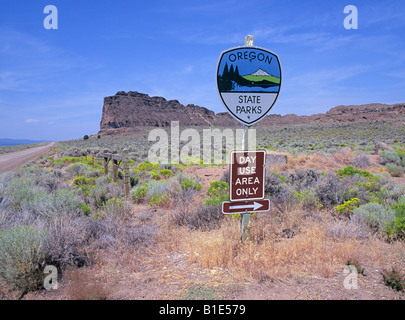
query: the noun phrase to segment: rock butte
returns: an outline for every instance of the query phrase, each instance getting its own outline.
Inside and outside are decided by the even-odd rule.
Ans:
[[[130,132],[133,128],[149,126],[156,127],[169,127],[172,121],[179,121],[181,126],[227,127],[242,126],[226,112],[216,114],[212,111],[206,108],[191,104],[185,106],[176,100],[167,100],[162,97],[150,97],[149,95],[133,91],[127,92],[121,91],[113,96],[105,97],[99,134],[110,134],[126,132]],[[374,103],[376,104],[340,106],[334,107],[324,114],[316,114],[309,116],[298,116],[294,114],[290,114],[283,116],[276,114],[270,114],[254,126],[291,125],[317,123],[331,123],[373,121],[387,119],[395,119],[405,117],[405,103],[390,105]]]

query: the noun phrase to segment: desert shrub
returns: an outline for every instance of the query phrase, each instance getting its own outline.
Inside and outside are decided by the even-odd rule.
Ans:
[[[328,174],[321,175],[316,186],[314,188],[317,197],[322,205],[328,207],[337,205],[342,204],[345,198],[345,193],[347,189],[340,179],[334,174],[326,173]]]
[[[298,204],[298,205],[303,207],[305,209],[309,210],[322,207],[323,205],[318,201],[320,200],[316,197],[316,193],[311,189],[304,189],[300,191],[298,191],[292,190],[292,198],[293,202]]]
[[[71,176],[83,176],[86,174],[88,167],[87,165],[80,163],[74,163],[68,168],[67,173]]]
[[[151,197],[149,201],[149,205],[154,206],[161,206],[166,205],[169,199],[169,195],[166,193],[162,193],[164,194],[155,194]]]
[[[126,203],[126,202],[118,198],[111,198],[106,201],[106,202],[102,204],[101,209],[104,213],[110,216],[114,216],[121,217],[121,218],[125,217],[129,214],[130,210],[129,206]]]
[[[386,226],[385,232],[387,235],[389,239],[394,240],[404,239],[405,237],[405,218],[396,216],[394,221]]]
[[[63,157],[56,160],[51,164],[53,167],[60,168],[64,167],[67,164],[79,162],[82,160],[78,157]]]
[[[146,186],[138,186],[134,188],[132,188],[130,193],[136,203],[141,203],[145,198],[148,191],[148,187]]]
[[[35,196],[36,190],[34,190],[33,182],[26,178],[20,178],[13,181],[9,188],[9,206],[14,210],[22,210],[24,204],[29,203],[33,200]]]
[[[390,164],[392,163],[386,165],[386,166],[389,173],[392,177],[399,177],[403,176],[404,172],[404,170],[401,166],[394,164]]]
[[[352,165],[356,167],[363,168],[367,167],[370,164],[369,157],[368,155],[359,155],[352,161]]]
[[[61,273],[67,266],[75,266],[79,267],[90,264],[91,262],[89,243],[90,239],[93,239],[96,234],[92,228],[97,222],[93,220],[83,217],[79,217],[68,215],[63,215],[48,221],[44,226],[48,232],[47,240],[44,247],[46,264],[56,266]]]
[[[357,198],[353,198],[350,200],[346,201],[342,204],[336,207],[335,208],[336,211],[341,215],[348,217],[352,215],[355,208],[359,207],[360,204],[360,200]]]
[[[150,171],[154,169],[158,169],[159,168],[159,164],[153,164],[147,160],[141,163],[137,166],[139,170],[146,172]]]
[[[388,224],[385,231],[390,239],[394,240],[395,239],[404,239],[405,237],[405,202],[399,202],[401,203],[394,204],[391,208],[395,213],[395,220],[390,224]]]
[[[394,204],[391,208],[394,210],[397,217],[404,217],[405,219],[405,198],[401,198],[398,203]]]
[[[167,169],[162,169],[161,171],[160,169],[160,174],[166,178],[168,178],[174,175],[172,171],[173,170]]]
[[[7,173],[0,174],[0,205],[4,204],[6,201],[9,195],[9,188],[13,180],[14,175],[10,172],[5,172]]]
[[[148,189],[146,195],[147,198],[149,199],[155,195],[157,194],[161,194],[168,193],[170,190],[170,184],[166,181],[158,181],[150,180],[147,185]]]
[[[180,186],[182,190],[186,190],[191,189],[198,191],[200,191],[202,187],[200,183],[199,185],[199,181],[197,177],[195,180],[192,180],[187,178],[180,181]]]
[[[295,189],[299,191],[303,189],[311,188],[315,186],[320,178],[321,174],[317,171],[313,169],[309,168],[310,169],[297,169],[295,173],[296,174],[290,174],[289,179],[291,184],[294,185]]]
[[[268,172],[270,173],[266,174],[265,181],[265,193],[270,195],[273,196],[277,196],[282,190],[282,186],[287,184],[289,183],[289,179],[280,174],[279,174],[275,172]]]
[[[47,175],[43,178],[41,182],[41,186],[43,186],[46,192],[50,193],[53,192],[57,191],[61,186],[61,183],[62,173],[58,170],[55,171]]]
[[[219,228],[224,215],[222,211],[221,205],[213,205],[211,206],[206,206],[200,207],[196,210],[192,212],[188,213],[182,211],[178,211],[172,215],[172,219],[177,225],[182,226],[186,226],[190,229],[195,230],[208,231],[214,229]]]
[[[0,232],[0,276],[10,285],[24,293],[30,291],[35,290],[42,285],[44,277],[42,267],[45,257],[44,244],[47,236],[40,230],[29,226],[15,226],[16,227]]]
[[[112,216],[106,216],[101,220],[97,220],[95,225],[90,227],[95,230],[97,234],[97,242],[101,247],[108,248],[121,248],[123,245],[132,247],[135,246],[146,246],[152,243],[158,230],[157,226],[153,226],[146,224],[142,224],[138,226],[134,226],[133,224],[129,224],[124,220],[116,216],[110,215]]]
[[[95,185],[90,187],[88,193],[87,191],[87,196],[85,200],[90,204],[97,208],[101,207],[109,198],[109,194],[105,186],[99,186]]]
[[[132,188],[138,184],[140,183],[140,178],[136,176],[130,176],[130,184],[131,188]]]
[[[161,179],[161,175],[158,173],[154,171],[151,171],[150,174],[151,178],[155,180],[159,180]]]
[[[337,170],[336,175],[341,178],[354,177],[356,174],[365,178],[372,178],[373,176],[370,172],[366,171],[362,171],[352,166],[348,166],[344,168]]]
[[[80,209],[82,212],[84,216],[90,216],[92,211],[90,207],[86,204],[85,203],[81,203],[80,205]]]
[[[222,193],[227,193],[229,190],[229,184],[225,183],[227,182],[213,180],[212,182],[211,180],[210,186],[207,192],[208,195],[212,196],[216,196]]]
[[[77,186],[94,185],[95,185],[95,178],[88,178],[82,176],[75,178],[73,181],[73,185]]]
[[[401,148],[397,148],[396,150],[395,148],[395,151],[397,154],[401,159],[402,160],[404,160],[405,158],[405,149]]]
[[[94,183],[95,181],[95,185],[104,186],[105,186],[111,183],[112,182],[112,178],[106,175],[105,175],[95,178]]]
[[[222,202],[230,200],[229,199],[229,184],[223,181],[217,181],[215,180],[211,181],[210,186],[206,194],[210,196],[210,198],[206,199],[204,203],[204,205],[208,207],[211,206],[216,206],[222,204]]]
[[[365,239],[369,236],[369,232],[368,227],[360,217],[356,216],[352,216],[351,219],[339,219],[333,222],[328,224],[325,233],[326,236],[330,237],[335,240],[346,239]]]
[[[402,291],[405,287],[405,274],[404,274],[393,268],[392,269],[391,271],[383,270],[382,274],[384,283],[391,288],[396,291]]]
[[[362,205],[354,210],[353,215],[357,215],[361,218],[365,220],[370,227],[378,229],[380,231],[384,231],[387,225],[392,223],[395,219],[395,213],[392,209],[384,207],[382,204],[376,203],[368,203],[363,205]]]
[[[397,152],[390,150],[385,150],[380,153],[383,159],[383,163],[390,163],[400,165],[401,163],[401,158],[398,154]]]
[[[82,203],[81,201],[73,190],[64,189],[60,189],[56,194],[49,194],[44,192],[36,193],[31,201],[22,203],[22,208],[35,215],[49,218],[57,214],[67,213],[70,214],[77,214],[82,213]]]

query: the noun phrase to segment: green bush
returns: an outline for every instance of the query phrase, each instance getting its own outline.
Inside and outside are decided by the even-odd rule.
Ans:
[[[136,203],[141,203],[145,198],[148,191],[148,187],[146,186],[139,186],[134,189],[131,190],[131,194],[134,199]]]
[[[336,175],[341,178],[350,177],[352,177],[357,174],[365,178],[372,178],[374,177],[370,172],[366,171],[362,171],[352,166],[348,166],[343,169],[341,169],[337,170]]]
[[[101,210],[110,216],[117,216],[122,217],[126,216],[129,212],[128,208],[122,200],[118,198],[112,198],[108,200],[101,206]]]
[[[335,208],[336,211],[341,215],[349,216],[353,214],[353,210],[358,207],[359,207],[360,203],[360,200],[357,198],[351,198],[353,199],[344,202],[343,204],[336,207]]]
[[[81,203],[80,206],[80,210],[83,212],[84,216],[90,216],[91,214],[91,209],[87,204],[83,203]]]
[[[390,208],[395,212],[395,220],[390,224],[388,224],[385,231],[390,239],[394,240],[395,239],[404,239],[405,237],[405,202],[401,202],[394,205]]]
[[[208,195],[213,196],[217,196],[220,194],[229,193],[229,184],[223,181],[219,181],[213,180],[210,184],[210,186],[207,192]]]
[[[312,190],[308,189],[304,189],[299,192],[294,190],[292,190],[292,194],[294,202],[299,204],[300,205],[304,208],[310,210],[310,209],[319,208],[320,208],[324,206],[320,203],[320,200],[316,197],[316,193]]]
[[[391,269],[393,270],[389,271],[385,270],[382,272],[383,278],[385,285],[386,285],[397,291],[402,291],[405,287],[405,274],[402,273],[393,268]]]
[[[25,226],[17,226],[10,229],[0,232],[0,276],[10,285],[24,293],[38,289],[43,284],[44,276],[42,266],[45,258],[44,247],[46,237],[43,232],[33,227]]]
[[[403,176],[404,172],[404,170],[401,166],[394,164],[387,164],[386,166],[389,173],[392,177],[399,177]]]
[[[55,167],[59,167],[59,168],[64,166],[65,165],[69,163],[73,163],[80,162],[81,160],[81,158],[77,157],[65,157],[58,159],[52,162],[54,163],[50,164]]]
[[[161,194],[168,193],[170,190],[170,186],[168,182],[166,181],[157,181],[151,180],[147,185],[148,188],[146,196],[147,196],[148,200],[156,194]]]
[[[77,186],[91,185],[95,185],[95,178],[87,178],[80,176],[82,177],[78,177],[73,180],[73,184]]]
[[[87,197],[87,201],[93,205],[93,206],[98,208],[102,206],[109,198],[108,192],[106,188],[103,186],[94,185],[96,186],[90,186],[88,191],[86,195]]]
[[[49,194],[44,192],[36,193],[31,201],[23,203],[22,206],[23,208],[33,214],[38,215],[49,218],[55,215],[64,213],[73,214],[78,214],[81,212],[81,208],[82,202],[78,197],[73,190],[64,189],[60,189],[56,194]]]
[[[191,180],[187,178],[182,180],[181,179],[180,185],[182,190],[188,190],[192,189],[198,191],[200,191],[202,187],[201,184],[198,183],[198,179],[194,180]]]
[[[367,203],[353,210],[353,215],[357,215],[361,218],[366,221],[368,225],[381,231],[385,230],[387,225],[388,225],[395,221],[395,211],[389,208],[384,207],[382,204],[376,203]]]
[[[132,188],[137,185],[140,181],[140,178],[136,176],[130,176],[130,182],[131,188]]]
[[[385,150],[381,152],[381,156],[382,156],[386,163],[390,163],[399,165],[401,162],[401,158],[398,154],[397,152],[389,150]]]
[[[147,172],[152,170],[154,169],[158,169],[159,165],[157,164],[155,164],[155,165],[151,163],[147,160],[137,165],[139,170]]]
[[[24,204],[29,203],[33,200],[35,196],[35,192],[33,189],[33,182],[26,178],[18,178],[20,179],[13,180],[11,184],[8,192],[10,197],[9,198],[9,204],[12,209],[17,210],[22,210]]]
[[[229,184],[223,181],[219,181],[213,180],[211,183],[207,193],[210,197],[211,198],[206,199],[204,203],[204,205],[208,207],[211,206],[215,206],[220,205],[225,201],[229,201]]]
[[[152,179],[155,180],[159,180],[161,179],[161,175],[158,173],[154,171],[151,171],[150,174]]]
[[[164,194],[154,194],[151,198],[149,202],[149,205],[154,206],[161,206],[167,203],[168,199],[169,199],[169,195],[166,193],[162,193]]]
[[[74,163],[68,168],[67,172],[72,176],[78,176],[85,175],[88,169],[88,166],[84,164],[80,163]]]
[[[161,171],[160,169],[160,174],[166,178],[168,178],[174,175],[172,171],[173,170],[167,169],[162,169]]]

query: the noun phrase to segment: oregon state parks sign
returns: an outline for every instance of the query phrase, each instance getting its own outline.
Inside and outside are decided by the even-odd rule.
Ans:
[[[276,101],[280,91],[282,77],[279,59],[277,55],[265,49],[257,47],[237,47],[222,52],[218,61],[216,78],[217,80],[217,89],[221,100],[232,116],[237,120],[245,125],[250,126],[261,120],[270,110]]]

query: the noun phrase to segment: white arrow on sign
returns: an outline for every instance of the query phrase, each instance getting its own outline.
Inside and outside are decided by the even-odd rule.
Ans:
[[[229,206],[230,211],[231,210],[242,209],[249,209],[253,208],[255,211],[262,207],[263,205],[259,203],[255,202],[253,203],[255,204],[245,205],[241,205]]]

